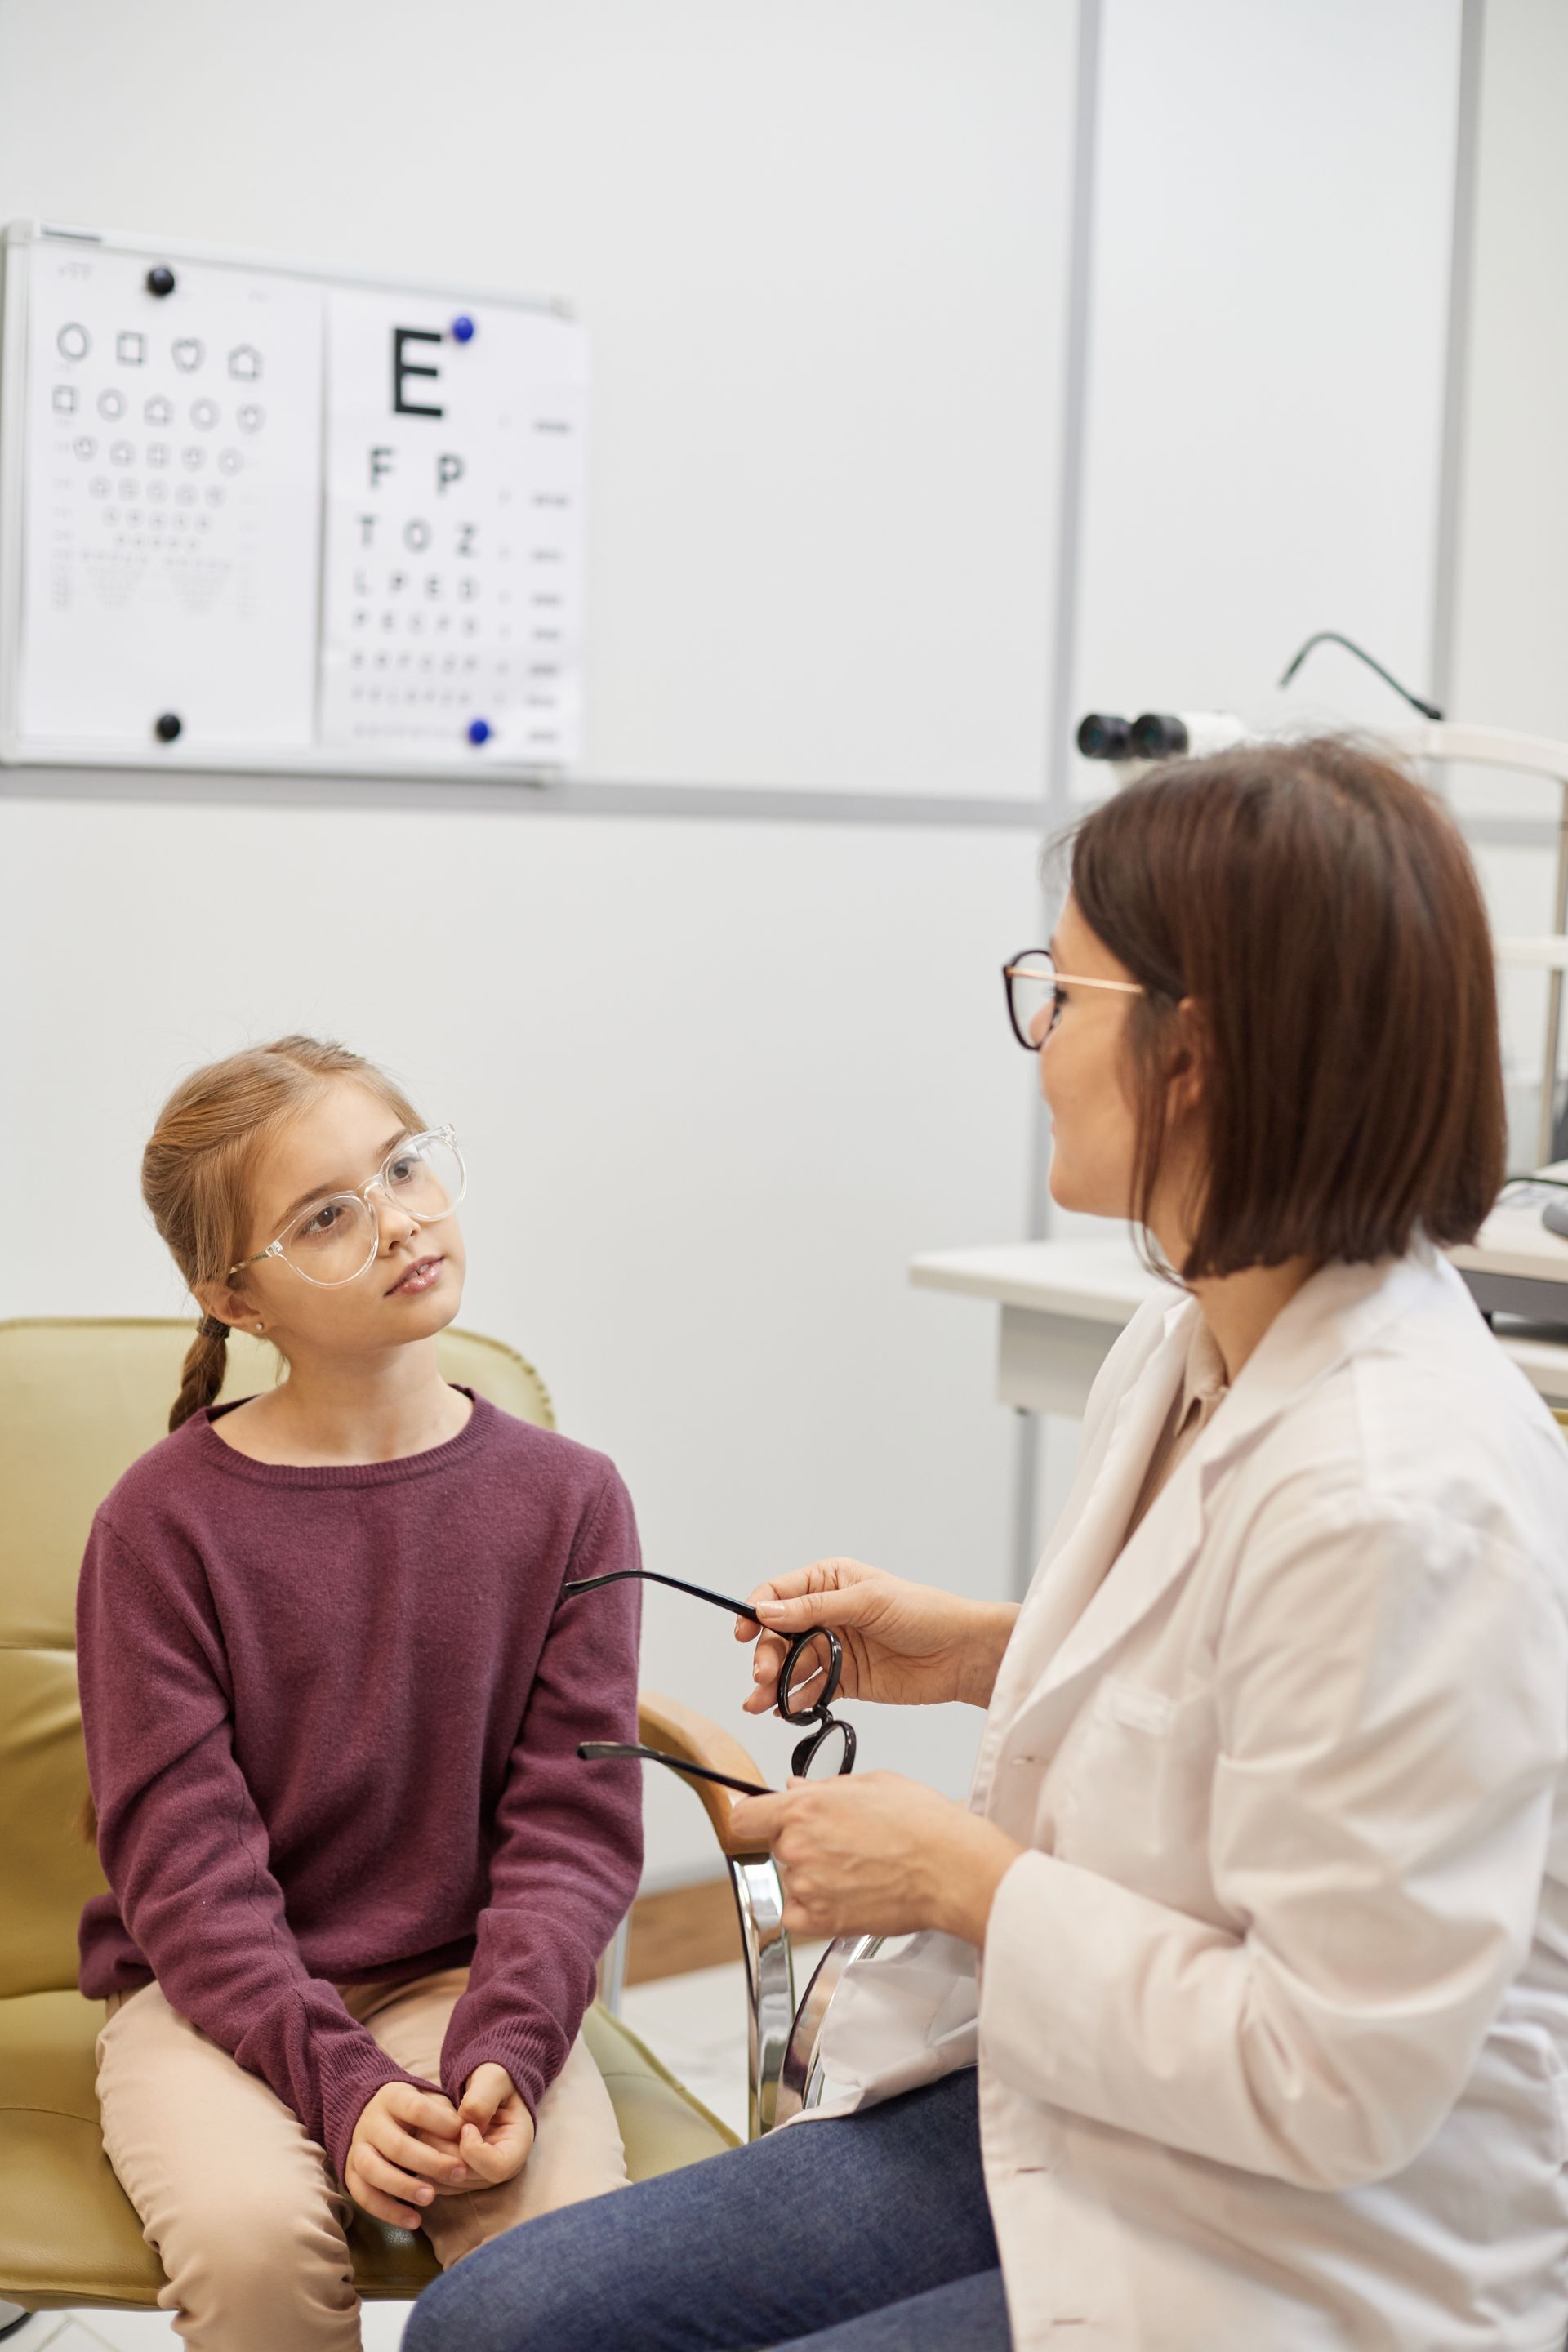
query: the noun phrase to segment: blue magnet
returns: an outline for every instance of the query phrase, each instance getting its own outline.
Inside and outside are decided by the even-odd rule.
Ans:
[[[491,739],[492,730],[489,722],[480,717],[470,721],[467,730],[468,740],[476,747],[482,745]]]
[[[476,330],[474,320],[463,313],[453,320],[449,331],[454,341],[460,344],[466,344],[473,339]]]

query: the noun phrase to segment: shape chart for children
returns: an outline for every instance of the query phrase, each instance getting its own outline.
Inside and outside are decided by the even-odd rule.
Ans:
[[[587,369],[584,332],[563,317],[475,304],[462,310],[396,296],[341,292],[331,297],[328,323],[328,470],[321,734],[327,743],[426,747],[462,736],[521,762],[566,761],[577,751]]]
[[[18,226],[6,229],[0,394],[0,760],[416,773],[550,772],[576,757],[580,738],[588,368],[584,332],[552,306],[353,283],[303,270],[115,236]]]
[[[212,744],[303,747],[312,741],[320,463],[321,299],[313,288],[283,278],[183,264],[167,296],[148,293],[144,261],[62,242],[42,243],[33,254],[27,344],[20,732],[110,743],[179,718],[182,731]]]

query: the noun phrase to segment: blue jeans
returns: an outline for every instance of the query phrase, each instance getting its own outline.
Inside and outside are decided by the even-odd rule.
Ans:
[[[672,2174],[527,2222],[470,2254],[425,2291],[404,2334],[404,2352],[751,2352],[788,2346],[817,2352],[1008,2352],[1011,2340],[981,2163],[974,2073],[969,2069],[847,2118],[802,2124]]]

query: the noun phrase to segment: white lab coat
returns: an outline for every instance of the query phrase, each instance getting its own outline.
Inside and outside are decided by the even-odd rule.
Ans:
[[[1183,1375],[1195,1302],[1149,1303],[1113,1349],[1089,1402],[1078,1480],[1001,1664],[970,1801],[1028,1847],[1001,1884],[979,1965],[968,1945],[924,1933],[849,1970],[829,2013],[823,2051],[842,2112],[978,2060],[983,2154],[1017,2352],[1559,2352],[1568,2316],[1568,1444],[1494,1341],[1447,1263],[1424,1246],[1401,1262],[1320,1271],[1281,1313],[1124,1549],[1124,1527]]]

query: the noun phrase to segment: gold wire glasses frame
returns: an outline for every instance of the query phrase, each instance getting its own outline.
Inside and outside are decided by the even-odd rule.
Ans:
[[[1142,995],[1147,992],[1140,983],[1087,977],[1058,971],[1051,951],[1043,948],[1022,950],[1002,967],[1010,1024],[1017,1042],[1026,1050],[1038,1053],[1054,1023],[1058,990],[1065,984],[1131,995]],[[1042,1010],[1050,1015],[1038,1036],[1033,1032]]]
[[[455,1210],[466,1193],[467,1170],[451,1125],[403,1138],[389,1152],[378,1174],[360,1189],[326,1194],[306,1204],[263,1250],[228,1268],[229,1280],[249,1264],[275,1258],[317,1286],[336,1286],[357,1278],[374,1263],[380,1247],[379,1222],[368,1198],[374,1190],[421,1226],[437,1223]],[[366,1229],[363,1252],[352,1238],[362,1222]],[[314,1254],[315,1271],[300,1262],[301,1255]]]

